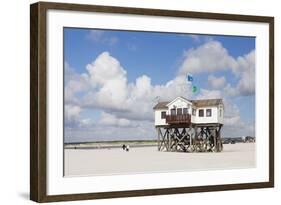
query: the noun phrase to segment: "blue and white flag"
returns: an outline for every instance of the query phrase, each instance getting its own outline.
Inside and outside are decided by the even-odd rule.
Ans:
[[[190,83],[191,82],[193,81],[193,77],[189,74],[187,75],[187,79]]]

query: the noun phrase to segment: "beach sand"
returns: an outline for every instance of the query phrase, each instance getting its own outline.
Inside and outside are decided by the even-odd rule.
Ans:
[[[195,153],[173,152],[168,152],[158,151],[156,146],[150,147],[139,147],[131,148],[129,152],[124,151],[120,148],[97,149],[65,149],[64,171],[65,176],[78,176],[101,175],[126,174],[148,173],[155,172],[167,172],[184,171],[207,170],[229,169],[244,168],[250,168],[255,167],[255,143],[239,143],[235,144],[225,144],[223,152],[217,153]]]

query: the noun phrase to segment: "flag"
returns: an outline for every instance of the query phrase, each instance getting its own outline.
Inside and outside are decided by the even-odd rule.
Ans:
[[[187,80],[191,82],[193,81],[193,77],[191,75],[187,75]]]
[[[199,90],[198,89],[197,86],[193,85],[192,88],[192,92],[195,93]]]

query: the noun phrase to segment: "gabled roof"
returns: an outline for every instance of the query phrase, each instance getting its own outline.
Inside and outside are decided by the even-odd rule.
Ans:
[[[168,103],[167,105],[168,107],[170,103],[171,104],[178,100],[179,99],[180,99],[188,103],[192,103],[192,101],[185,98],[181,96],[177,97],[173,100]]]
[[[167,103],[168,105],[169,101],[163,101],[165,102],[160,102],[156,104],[153,108],[154,109],[168,109]]]
[[[197,107],[211,106],[215,106],[220,104],[224,104],[223,103],[222,99],[204,99],[200,100],[192,100],[193,104]]]
[[[190,102],[196,106],[197,107],[198,107],[215,106],[221,104],[223,104],[223,100],[221,99],[209,99],[193,100],[189,100],[185,98],[180,96],[171,101],[165,101],[157,103],[153,108],[154,109],[168,109],[168,104],[172,103],[173,102],[179,98],[181,98],[185,100],[186,101]]]

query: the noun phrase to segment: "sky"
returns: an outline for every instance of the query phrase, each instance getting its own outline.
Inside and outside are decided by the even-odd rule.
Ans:
[[[103,30],[75,28],[64,28],[64,135],[65,142],[79,142],[112,140],[157,139],[154,124],[153,106],[159,101],[169,101],[178,96],[182,96],[188,99],[201,99],[222,98],[225,106],[224,123],[221,134],[225,137],[239,137],[247,135],[255,136],[255,37],[209,35],[134,31]],[[197,93],[192,93],[191,85],[186,78],[188,74],[193,76],[193,84],[199,88]]]

